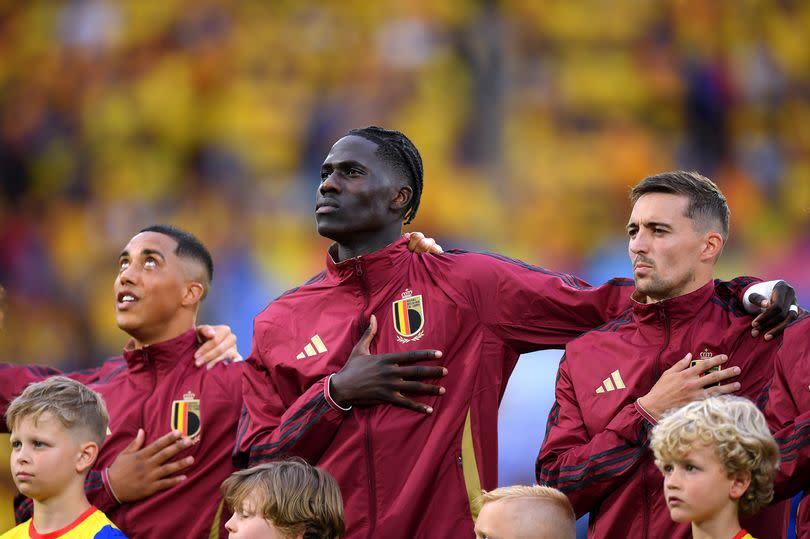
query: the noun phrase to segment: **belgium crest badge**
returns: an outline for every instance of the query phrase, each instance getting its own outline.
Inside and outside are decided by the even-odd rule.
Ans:
[[[421,339],[424,334],[423,330],[425,317],[422,295],[416,295],[415,297],[410,289],[406,289],[401,295],[402,299],[393,302],[393,318],[394,328],[397,334],[397,340],[402,343],[405,343]]]
[[[183,395],[183,400],[176,400],[172,402],[172,406],[171,429],[180,431],[183,437],[186,437],[198,440],[201,433],[201,419],[200,400],[196,399],[194,394],[190,391]]]

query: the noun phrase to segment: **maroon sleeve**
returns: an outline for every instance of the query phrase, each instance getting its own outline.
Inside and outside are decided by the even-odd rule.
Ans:
[[[769,391],[769,397],[764,410],[769,424],[780,447],[780,466],[775,482],[776,498],[788,498],[810,485],[810,426],[810,315],[805,313],[785,330],[784,337],[774,363],[774,372]]]
[[[625,482],[627,475],[633,473],[638,463],[647,452],[647,444],[652,426],[634,402],[622,408],[602,432],[590,437],[583,420],[580,404],[574,392],[567,359],[564,355],[560,365],[556,387],[556,399],[548,418],[546,436],[536,463],[536,478],[538,483],[559,489],[568,496],[578,517],[592,510],[615,487]]]
[[[88,370],[71,373],[64,373],[56,368],[38,365],[0,364],[0,415],[4,416],[10,402],[19,395],[31,383],[42,381],[52,376],[63,375],[69,377],[85,384],[89,384],[97,381],[106,365]],[[2,432],[8,432],[8,428],[2,419]]]
[[[775,492],[775,499],[788,498],[807,488],[810,483],[810,409],[804,413],[798,416],[792,424],[785,427],[773,434],[780,448],[780,464],[774,484]]]
[[[455,275],[447,277],[447,285],[458,287],[469,299],[484,325],[517,352],[522,353],[545,348],[561,348],[573,338],[619,316],[630,307],[630,297],[634,289],[632,279],[613,279],[599,287],[594,287],[574,276],[551,271],[500,255],[451,251],[448,255],[458,259],[452,270]]]
[[[94,469],[88,475],[85,481],[85,493],[89,502],[100,510],[105,513],[109,513],[119,506],[120,504],[113,494],[108,479],[107,469],[98,470]]]
[[[61,374],[61,372],[55,369],[47,367],[32,365],[0,364],[0,413],[4,417],[7,409],[11,401],[23,391],[28,384],[35,382],[41,381],[51,376]],[[2,431],[8,433],[9,431],[4,419],[2,421]]]
[[[335,433],[347,412],[339,409],[328,398],[328,377],[319,380],[300,395],[286,399],[278,392],[273,377],[272,358],[264,357],[262,344],[268,337],[268,325],[257,322],[254,328],[254,340],[253,349],[242,373],[242,388],[244,404],[238,428],[236,445],[233,456],[235,467],[248,467],[263,462],[290,456],[299,456],[312,463],[316,463],[330,444]]]

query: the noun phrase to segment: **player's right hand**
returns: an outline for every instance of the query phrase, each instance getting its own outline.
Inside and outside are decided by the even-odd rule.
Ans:
[[[110,486],[118,500],[122,503],[140,500],[179,484],[186,479],[186,475],[174,475],[193,464],[194,458],[190,456],[174,461],[169,461],[181,451],[191,446],[193,442],[187,438],[183,438],[179,431],[172,431],[143,448],[146,433],[140,428],[135,439],[118,455],[108,470],[108,475]]]
[[[740,382],[733,382],[716,385],[740,374],[740,368],[736,366],[712,372],[707,371],[724,363],[729,359],[726,355],[718,355],[708,359],[699,361],[695,366],[690,366],[692,354],[690,353],[664,372],[648,394],[638,399],[638,403],[651,415],[658,421],[666,411],[709,396],[714,396],[732,393],[740,389]]]
[[[433,413],[433,407],[409,399],[403,395],[443,395],[446,389],[438,385],[424,383],[417,380],[440,378],[447,374],[447,368],[436,366],[411,365],[416,362],[441,358],[442,352],[434,350],[419,350],[375,355],[371,355],[369,348],[377,329],[376,317],[372,314],[368,328],[356,345],[343,369],[331,378],[330,395],[339,405],[366,406],[389,404],[428,414]]]

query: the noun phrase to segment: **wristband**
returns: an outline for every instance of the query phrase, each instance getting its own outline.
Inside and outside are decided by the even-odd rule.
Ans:
[[[120,505],[122,504],[121,500],[119,499],[112,486],[111,482],[109,478],[109,467],[104,468],[103,475],[106,480],[105,482],[110,494],[111,494],[115,501]]]
[[[344,407],[339,404],[332,398],[330,393],[331,379],[336,373],[329,375],[329,376],[325,385],[325,396],[328,402],[335,407],[342,411],[347,412],[351,410],[353,406]]]

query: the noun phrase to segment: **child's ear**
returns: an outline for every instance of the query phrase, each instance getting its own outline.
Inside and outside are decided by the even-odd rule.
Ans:
[[[76,469],[77,473],[83,473],[95,463],[99,450],[98,443],[90,441],[83,444],[80,447],[76,462]]]
[[[740,471],[731,475],[732,482],[729,495],[733,500],[739,500],[744,494],[748,488],[751,482],[751,471]]]

